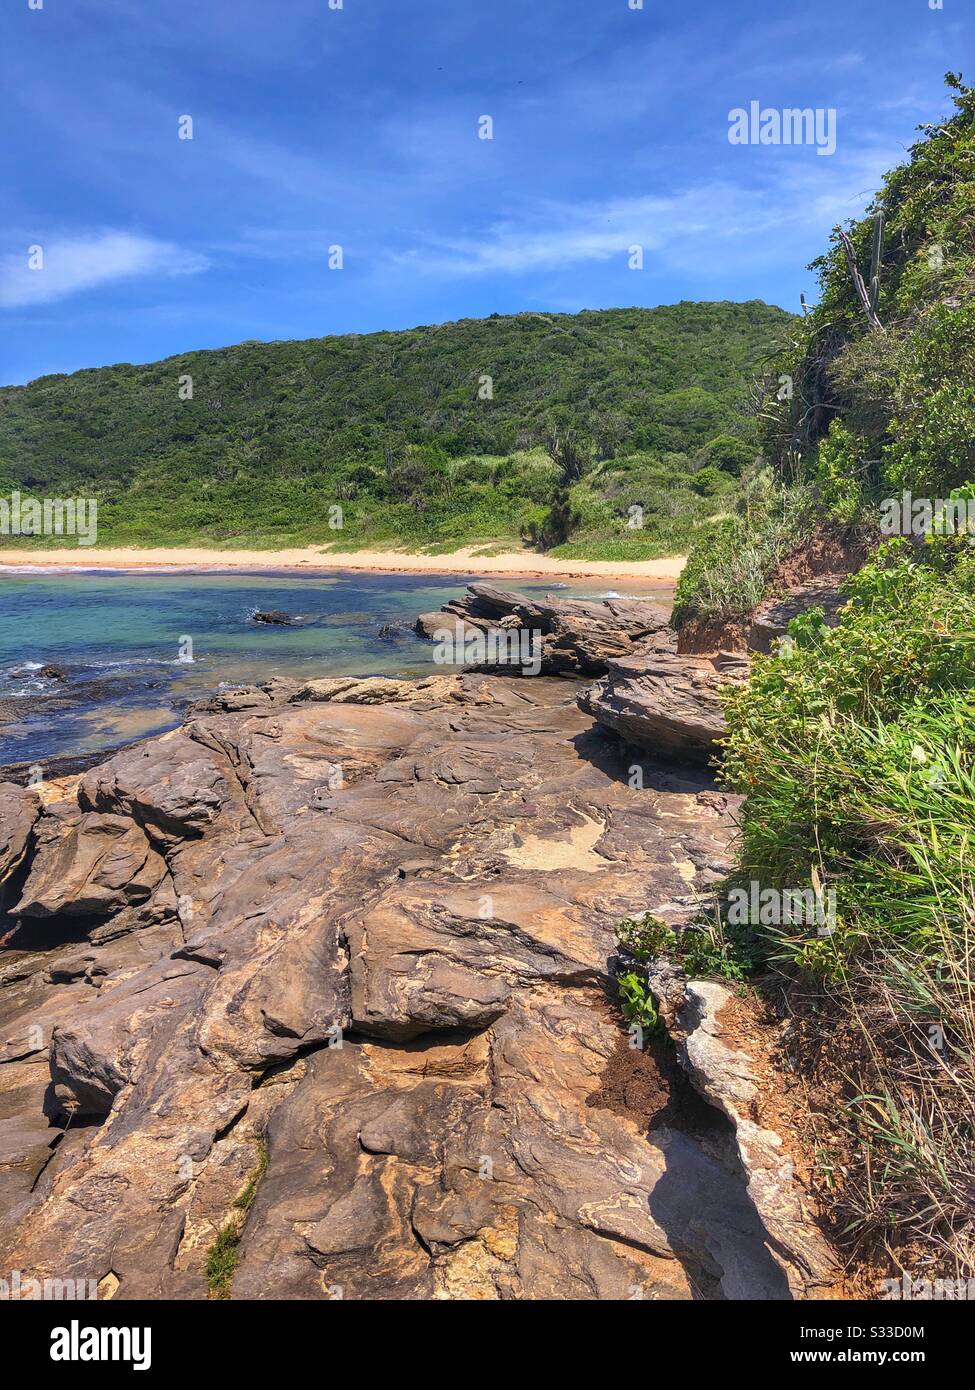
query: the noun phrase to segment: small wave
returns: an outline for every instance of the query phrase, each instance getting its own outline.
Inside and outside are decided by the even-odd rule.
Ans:
[[[198,663],[199,658],[184,656],[180,656],[173,658],[161,658],[145,656],[126,658],[116,658],[101,661],[91,660],[84,662],[84,668],[89,670],[108,671],[118,669],[127,669],[151,666],[175,666]]]
[[[49,693],[57,683],[49,677],[37,674],[45,669],[44,663],[25,661],[0,671],[0,688],[6,698],[25,697]]]
[[[50,689],[50,683],[39,679],[33,679],[18,685],[3,688],[4,698],[23,698],[48,693]]]
[[[122,568],[112,568],[100,566],[88,566],[68,564],[26,564],[18,565],[3,565],[0,574],[19,575],[54,575],[95,574],[109,576],[130,573]]]

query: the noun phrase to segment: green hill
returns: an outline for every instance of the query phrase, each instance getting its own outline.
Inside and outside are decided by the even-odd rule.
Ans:
[[[547,544],[566,542],[593,552],[621,546],[634,558],[672,547],[693,522],[719,510],[738,473],[757,453],[753,381],[779,346],[792,316],[756,301],[584,312],[576,315],[518,314],[391,332],[237,346],[187,354],[143,366],[120,365],[37,379],[25,387],[0,387],[0,489],[57,497],[92,495],[99,499],[99,540],[134,543],[204,540],[214,544],[320,542],[350,546],[386,540],[424,547],[530,536]],[[342,507],[342,532],[329,528],[329,507]],[[646,524],[634,528],[632,506],[644,508]]]

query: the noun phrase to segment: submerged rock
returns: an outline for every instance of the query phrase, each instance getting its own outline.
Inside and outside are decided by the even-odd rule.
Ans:
[[[279,610],[256,610],[252,616],[254,622],[266,625],[294,626],[300,623],[301,619]]]

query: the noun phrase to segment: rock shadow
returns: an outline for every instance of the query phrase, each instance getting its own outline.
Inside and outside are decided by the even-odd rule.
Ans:
[[[595,725],[574,737],[571,741],[578,755],[612,781],[633,785],[634,768],[640,768],[642,785],[635,789],[690,794],[717,789],[715,774],[706,767],[666,758],[626,743],[611,731]]]

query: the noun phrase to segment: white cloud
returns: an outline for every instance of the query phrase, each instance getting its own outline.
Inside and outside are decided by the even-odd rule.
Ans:
[[[749,180],[712,179],[671,194],[642,196],[585,203],[539,202],[487,227],[481,234],[459,238],[433,238],[397,259],[417,272],[457,277],[554,271],[626,257],[631,246],[641,246],[658,268],[678,269],[707,276],[772,264],[791,264],[808,257],[804,249],[811,239],[818,247],[834,224],[862,214],[886,168],[896,161],[889,149],[863,149],[845,158],[826,161],[778,161],[759,177],[754,163],[749,164]]]
[[[38,238],[30,245],[41,247],[42,268],[30,268],[30,247],[26,242],[21,252],[11,252],[0,259],[0,307],[14,307],[52,302],[121,279],[169,277],[197,273],[209,265],[205,257],[185,250],[172,243],[123,232],[107,230],[85,236]]]

